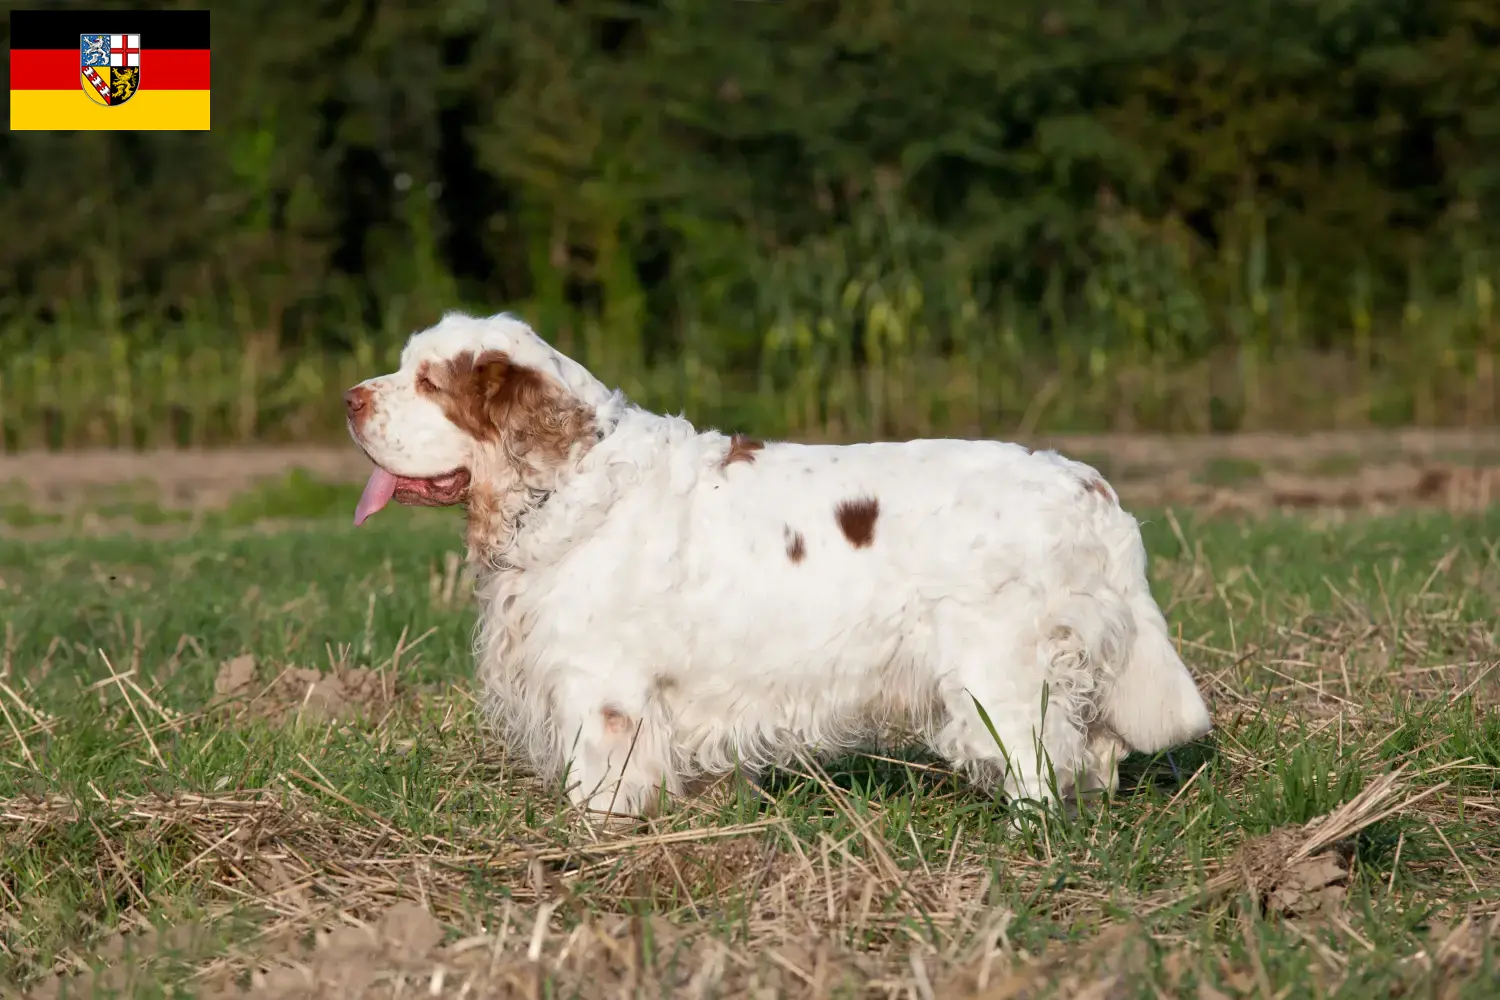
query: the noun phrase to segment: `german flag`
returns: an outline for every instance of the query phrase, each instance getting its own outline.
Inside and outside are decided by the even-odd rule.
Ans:
[[[207,130],[210,126],[210,36],[208,11],[138,11],[13,10],[10,15],[10,130]]]

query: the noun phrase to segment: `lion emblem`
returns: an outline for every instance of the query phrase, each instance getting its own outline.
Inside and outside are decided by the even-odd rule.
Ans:
[[[110,83],[112,104],[122,103],[130,98],[136,91],[139,79],[140,68],[117,68],[112,71]]]
[[[83,35],[82,40],[82,64],[86,66],[107,66],[110,62],[110,40],[108,35]]]

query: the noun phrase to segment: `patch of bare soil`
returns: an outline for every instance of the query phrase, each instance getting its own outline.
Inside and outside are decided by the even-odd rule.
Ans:
[[[134,487],[150,487],[161,506],[176,509],[214,509],[261,482],[281,478],[297,468],[327,482],[357,482],[369,476],[370,463],[353,445],[344,448],[316,447],[251,448],[227,450],[89,451],[57,453],[35,452],[0,455],[0,486],[42,509],[79,506],[83,500],[102,500]]]
[[[251,654],[243,654],[222,664],[215,679],[215,692],[210,709],[223,709],[276,722],[295,720],[342,720],[357,717],[378,718],[394,705],[396,694],[394,678],[370,668],[337,666],[326,672],[310,667],[285,667],[266,678]]]
[[[1159,506],[1180,505],[1218,513],[1252,512],[1274,509],[1342,509],[1380,511],[1422,507],[1464,512],[1482,511],[1500,501],[1500,466],[1468,466],[1434,463],[1369,465],[1347,474],[1319,474],[1314,471],[1284,471],[1269,469],[1228,485],[1198,482],[1178,471],[1156,478],[1115,479],[1116,487],[1126,505]]]
[[[1041,435],[1023,442],[1036,447],[1050,447],[1100,467],[1129,505],[1180,505],[1228,512],[1286,508],[1383,508],[1427,506],[1469,511],[1487,507],[1500,500],[1500,431],[1407,430],[1315,433],[1306,435],[1252,434],[1191,437],[1140,435]],[[367,459],[354,447],[306,447],[203,451],[32,453],[0,455],[0,496],[35,510],[74,510],[121,499],[148,499],[168,509],[209,510],[222,507],[235,495],[299,469],[324,482],[358,483],[370,472]]]
[[[1190,436],[1138,434],[1103,434],[1039,435],[1028,443],[1038,447],[1055,447],[1068,453],[1093,453],[1111,456],[1115,461],[1134,466],[1196,466],[1218,458],[1275,464],[1317,463],[1346,457],[1374,461],[1404,458],[1415,460],[1440,458],[1445,456],[1483,454],[1494,460],[1500,450],[1500,433],[1493,429],[1409,429],[1399,430],[1324,431],[1305,434],[1257,433]]]

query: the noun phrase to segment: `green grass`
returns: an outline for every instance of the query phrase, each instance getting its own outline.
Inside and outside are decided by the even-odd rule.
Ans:
[[[1492,996],[1500,893],[1500,645],[1493,611],[1500,599],[1500,514],[1199,521],[1162,512],[1145,517],[1157,592],[1215,709],[1217,733],[1168,757],[1129,760],[1115,800],[1011,833],[1005,806],[979,797],[920,754],[895,753],[773,775],[767,800],[741,782],[637,829],[589,829],[489,741],[474,714],[469,601],[453,577],[461,527],[454,512],[400,509],[353,530],[350,492],[295,479],[239,499],[219,520],[157,534],[0,540],[0,592],[8,608],[0,703],[0,981],[58,986],[50,974],[98,971],[73,987],[161,997],[166,986],[212,996],[310,944],[313,930],[367,922],[382,942],[351,958],[332,943],[305,953],[318,976],[338,965],[404,972],[408,991],[495,996],[541,976],[547,996],[664,995],[700,982],[711,996],[792,995],[1074,996],[1115,983],[1109,996]],[[1232,862],[1239,844],[1328,814],[1404,764],[1402,796],[1445,787],[1347,838],[1348,892],[1323,915],[1288,916],[1253,906]],[[372,669],[363,715],[321,716],[307,690],[310,667],[336,678]],[[441,938],[404,953],[391,905],[414,899],[441,920]],[[215,694],[223,663],[253,655],[253,683]],[[1216,877],[1235,883],[1219,896],[1202,893]]]

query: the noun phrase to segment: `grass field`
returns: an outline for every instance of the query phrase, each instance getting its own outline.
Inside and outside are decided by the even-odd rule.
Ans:
[[[490,996],[1260,997],[1493,996],[1500,958],[1500,513],[1325,513],[1213,519],[1182,510],[1142,511],[1157,594],[1213,707],[1217,730],[1207,741],[1156,759],[1130,758],[1116,799],[1012,834],[1004,806],[976,796],[927,759],[898,751],[775,775],[765,796],[740,782],[642,827],[601,829],[571,814],[487,741],[475,711],[458,516],[452,511],[392,510],[359,531],[347,525],[356,487],[262,489],[189,526],[152,514],[140,529],[82,538],[36,515],[26,537],[0,536],[0,600],[6,607],[0,702],[0,989],[49,996]]]

